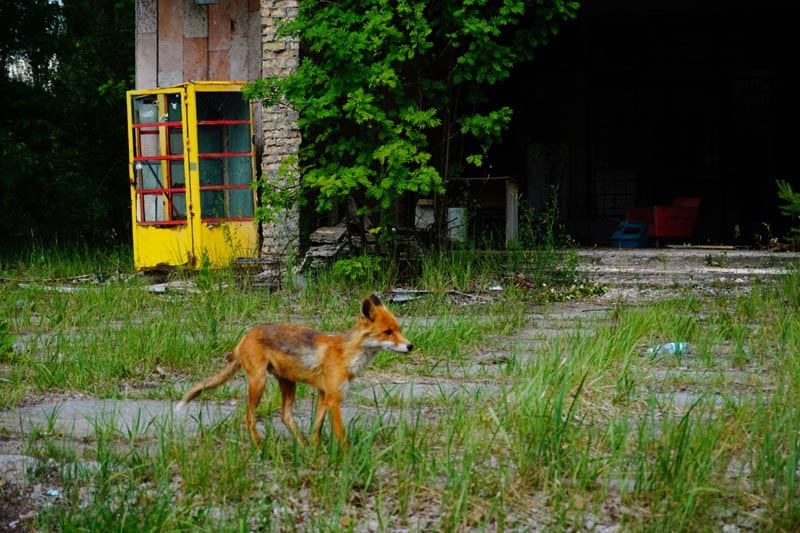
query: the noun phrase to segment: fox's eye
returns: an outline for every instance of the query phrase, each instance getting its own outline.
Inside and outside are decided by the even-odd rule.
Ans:
[[[384,334],[387,335],[392,335],[393,331],[392,329],[388,329],[386,330],[385,330]]]

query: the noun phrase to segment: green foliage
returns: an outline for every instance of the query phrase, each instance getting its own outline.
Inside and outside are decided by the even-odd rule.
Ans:
[[[800,247],[800,192],[795,192],[789,183],[783,180],[777,180],[778,196],[784,203],[780,208],[781,213],[789,218],[794,225],[790,230],[789,240],[795,247]]]
[[[255,181],[256,188],[259,199],[255,212],[255,218],[265,224],[278,224],[282,222],[282,218],[286,216],[290,209],[302,202],[302,191],[299,185],[299,180],[296,174],[296,159],[293,155],[283,160],[278,171],[277,180],[285,185],[281,187],[276,187],[272,177],[266,174],[260,174]]]
[[[129,235],[125,229],[130,220],[127,175],[124,90],[132,84],[134,68],[134,0],[111,2],[96,0],[76,0],[61,2],[49,0],[4,0],[0,5],[0,106],[3,110],[3,120],[0,125],[0,228],[5,242],[14,243],[30,239],[32,234],[48,240],[82,238],[89,241],[113,241],[120,235]]]
[[[13,353],[13,347],[16,336],[10,332],[10,324],[6,320],[0,321],[0,362],[8,355]]]
[[[482,154],[471,154],[466,156],[467,163],[477,167],[483,167],[484,164],[483,155],[487,153],[492,144],[501,140],[503,134],[511,121],[513,111],[508,107],[503,107],[499,109],[492,111],[486,115],[475,114],[463,118],[461,122],[461,134],[469,134],[476,138],[481,144]]]
[[[347,259],[341,259],[335,262],[332,267],[332,272],[335,277],[351,283],[361,283],[368,282],[378,277],[382,267],[380,257],[364,255]]]
[[[354,200],[362,213],[378,215],[382,226],[392,225],[392,205],[405,195],[427,195],[443,191],[445,181],[468,164],[482,167],[489,148],[501,138],[513,115],[509,107],[495,107],[488,96],[491,87],[508,78],[515,66],[532,58],[534,50],[558,31],[558,24],[575,16],[579,3],[561,0],[506,0],[491,3],[484,0],[432,2],[417,0],[396,3],[388,0],[346,1],[336,2],[300,1],[298,15],[283,26],[282,33],[300,39],[303,59],[296,71],[285,79],[258,80],[247,87],[244,96],[263,100],[268,105],[291,105],[299,114],[298,122],[304,142],[299,155],[303,186],[312,192],[317,210],[330,210],[346,198]]]

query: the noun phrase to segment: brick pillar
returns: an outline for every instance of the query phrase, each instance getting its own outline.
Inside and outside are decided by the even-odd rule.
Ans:
[[[262,172],[268,183],[272,184],[277,188],[297,186],[298,173],[295,165],[289,163],[299,150],[301,138],[297,125],[297,112],[284,106],[275,106],[263,109],[263,155],[261,165]],[[277,77],[284,76],[296,69],[299,64],[299,42],[295,39],[277,36],[277,26],[282,20],[296,16],[297,12],[298,0],[261,0],[262,40],[262,73],[264,77]],[[276,222],[263,225],[261,254],[263,258],[283,264],[298,254],[299,234],[299,212],[296,206],[280,213]]]

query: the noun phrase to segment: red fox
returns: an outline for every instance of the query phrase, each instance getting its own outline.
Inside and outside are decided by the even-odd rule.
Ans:
[[[217,373],[192,387],[175,407],[179,410],[205,390],[215,388],[228,381],[242,367],[246,373],[249,397],[245,421],[254,444],[258,445],[262,439],[255,425],[255,413],[264,391],[268,372],[277,379],[282,396],[281,421],[301,444],[306,442],[296,425],[292,412],[297,382],[303,382],[319,390],[317,409],[312,431],[312,443],[318,443],[324,418],[330,410],[333,435],[341,445],[346,446],[345,435],[340,406],[345,384],[360,374],[380,351],[385,350],[400,353],[412,352],[412,345],[402,334],[397,320],[374,293],[362,301],[360,314],[355,325],[342,335],[329,335],[295,324],[267,324],[254,327],[240,341],[228,356],[228,363]]]

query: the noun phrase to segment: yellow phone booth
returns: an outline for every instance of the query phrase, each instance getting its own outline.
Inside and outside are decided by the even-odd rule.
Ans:
[[[130,175],[134,260],[135,270],[142,270],[179,266],[194,268],[204,265],[215,267],[227,265],[237,258],[258,258],[259,244],[258,225],[254,218],[255,191],[252,185],[255,169],[251,105],[241,97],[242,82],[206,82],[186,82],[169,88],[127,91]]]

